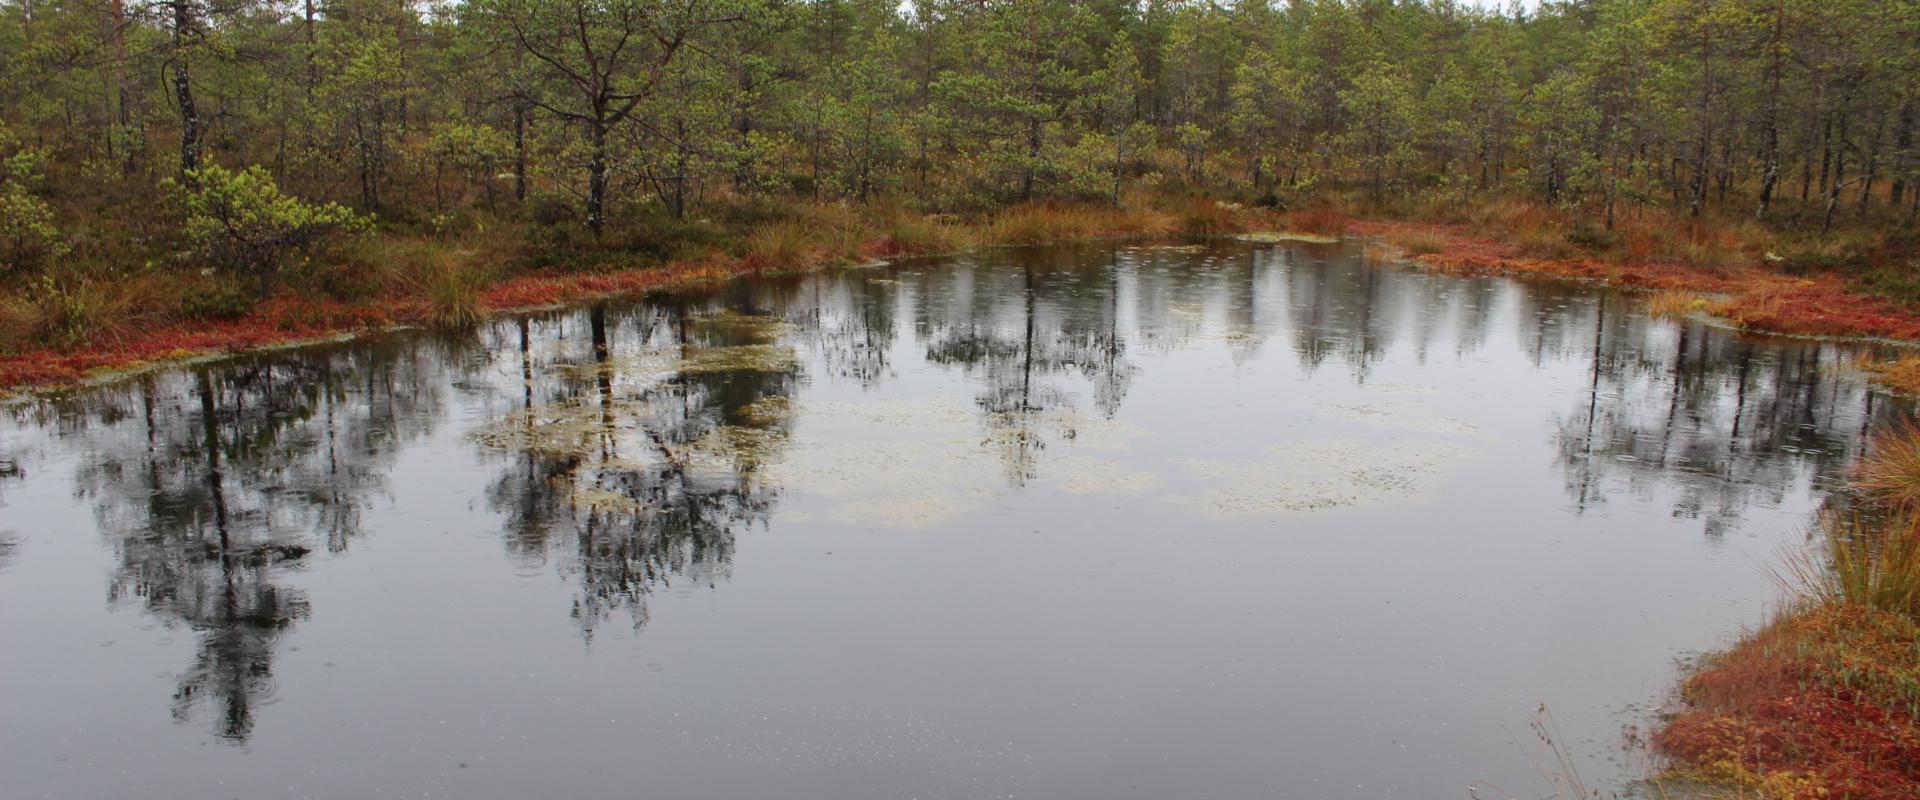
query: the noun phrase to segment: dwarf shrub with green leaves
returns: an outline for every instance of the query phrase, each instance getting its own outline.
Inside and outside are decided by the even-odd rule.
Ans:
[[[45,161],[45,153],[31,149],[21,149],[0,159],[0,275],[18,274],[41,266],[65,253],[67,249],[54,223],[55,215],[53,207],[30,189],[38,180]],[[4,130],[0,130],[0,153],[11,141]]]
[[[185,232],[206,257],[229,272],[254,279],[261,294],[270,289],[293,255],[304,254],[330,240],[355,234],[367,228],[367,221],[339,203],[312,204],[283,193],[268,170],[256,165],[236,173],[214,165],[189,172],[179,191],[186,213]]]

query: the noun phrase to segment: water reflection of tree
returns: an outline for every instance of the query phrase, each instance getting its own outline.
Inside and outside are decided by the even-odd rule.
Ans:
[[[551,351],[535,345],[534,321],[518,322],[514,355],[524,383],[520,410],[495,422],[483,438],[508,456],[508,465],[489,487],[490,504],[506,515],[509,552],[533,564],[559,555],[560,569],[578,584],[572,615],[590,642],[598,625],[619,609],[629,613],[636,628],[647,622],[647,595],[680,579],[711,584],[730,568],[736,530],[768,517],[777,491],[761,479],[760,467],[776,453],[787,432],[788,400],[798,379],[798,367],[772,319],[734,314],[695,314],[683,304],[660,304],[617,315],[601,307],[586,313],[587,341]]]
[[[1486,279],[1435,276],[1375,263],[1370,256],[1286,250],[1275,256],[1287,262],[1285,289],[1295,354],[1302,366],[1311,373],[1335,358],[1347,367],[1356,382],[1366,383],[1374,368],[1397,342],[1411,344],[1415,358],[1424,362],[1442,342],[1458,357],[1483,347],[1491,323],[1494,292]]]
[[[1127,357],[1128,333],[1120,328],[1120,272],[1112,261],[1089,269],[1079,252],[1019,252],[1020,270],[955,270],[959,273],[922,273],[916,330],[925,345],[927,362],[961,369],[984,384],[976,400],[987,428],[986,443],[997,451],[1011,483],[1019,485],[1037,477],[1038,456],[1050,442],[1077,436],[1075,393],[1058,379],[1075,374],[1084,381],[1099,413],[1109,417],[1118,412],[1136,368]]]
[[[5,488],[11,483],[25,479],[26,470],[12,454],[0,453],[0,511],[4,511],[7,505]],[[4,571],[10,563],[18,548],[17,533],[0,527],[0,571]]]
[[[1085,377],[1104,416],[1116,413],[1134,368],[1125,358],[1130,344],[1171,350],[1217,322],[1237,363],[1256,351],[1283,309],[1295,353],[1309,371],[1335,360],[1363,383],[1394,347],[1411,347],[1414,359],[1451,351],[1455,358],[1484,348],[1498,312],[1510,308],[1520,321],[1518,343],[1533,363],[1584,362],[1589,384],[1576,408],[1556,420],[1556,438],[1569,498],[1577,509],[1590,509],[1616,490],[1650,498],[1658,488],[1676,487],[1675,516],[1701,519],[1709,531],[1723,530],[1752,502],[1778,502],[1798,479],[1831,479],[1853,457],[1864,429],[1895,413],[1858,379],[1838,377],[1845,354],[1830,345],[1784,342],[1761,344],[1718,330],[1652,321],[1635,299],[1573,285],[1440,276],[1382,267],[1348,253],[1281,248],[1244,251],[1189,248],[1009,252],[1007,270],[960,264],[950,270],[915,274],[915,328],[931,362],[963,369],[984,385],[977,403],[1015,484],[1032,479],[1046,444],[1074,435],[1070,412],[1081,388],[1065,377]]]
[[[801,339],[818,357],[826,376],[853,380],[866,388],[875,386],[892,373],[890,355],[896,342],[899,293],[894,281],[872,272],[854,272],[808,282],[805,297],[786,298],[802,308],[786,317],[799,328]]]
[[[1691,322],[1676,325],[1652,323],[1627,299],[1604,295],[1563,304],[1564,329],[1586,328],[1589,378],[1574,408],[1558,420],[1559,455],[1571,502],[1581,512],[1606,503],[1609,486],[1621,486],[1641,497],[1651,497],[1657,488],[1670,487],[1680,492],[1671,509],[1675,518],[1700,519],[1712,536],[1729,528],[1749,505],[1779,503],[1800,479],[1831,480],[1850,462],[1869,428],[1898,411],[1883,403],[1857,378],[1840,379],[1844,354],[1830,344],[1773,341],[1765,345]]]
[[[118,558],[107,592],[111,603],[137,603],[168,626],[185,626],[197,635],[198,654],[176,683],[173,714],[185,723],[204,705],[215,708],[214,731],[225,740],[245,741],[255,726],[255,708],[273,693],[272,664],[280,636],[312,611],[306,595],[279,582],[286,571],[306,562],[317,547],[343,551],[358,533],[362,511],[385,487],[385,475],[398,445],[429,430],[440,408],[439,377],[424,373],[451,359],[439,349],[419,343],[282,354],[140,381],[50,404],[45,410],[66,435],[90,449],[76,478],[77,492],[93,509]]]

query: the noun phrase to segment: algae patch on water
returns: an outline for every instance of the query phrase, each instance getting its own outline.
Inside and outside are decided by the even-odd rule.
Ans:
[[[1468,435],[1480,433],[1481,427],[1461,419],[1427,413],[1414,404],[1393,403],[1389,404],[1323,404],[1316,407],[1322,413],[1379,428],[1448,435]]]
[[[1176,462],[1188,478],[1202,486],[1195,491],[1171,495],[1169,499],[1217,517],[1255,516],[1414,501],[1426,494],[1437,481],[1442,468],[1471,454],[1472,449],[1454,443],[1404,443],[1382,444],[1345,440],[1318,440],[1271,447],[1268,458],[1242,461],[1184,459]]]
[[[857,402],[802,402],[796,410],[813,434],[788,444],[780,467],[773,472],[782,485],[813,497],[825,519],[862,526],[916,529],[966,517],[1034,479],[1056,483],[1072,494],[1147,490],[1159,483],[1157,477],[1115,458],[1098,458],[1078,453],[1123,451],[1147,432],[1135,426],[1068,408],[985,413],[977,405],[954,401],[911,401],[876,399]]]
[[[1240,234],[1234,238],[1242,241],[1256,243],[1281,243],[1292,242],[1314,244],[1335,244],[1341,241],[1339,237],[1300,232],[1273,232],[1269,231]]]
[[[672,366],[673,370],[682,375],[696,375],[731,372],[790,372],[798,368],[797,358],[792,347],[782,345],[757,344],[719,347],[689,347]]]

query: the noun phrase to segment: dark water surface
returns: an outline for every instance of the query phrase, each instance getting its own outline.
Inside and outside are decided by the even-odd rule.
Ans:
[[[1588,288],[1442,276],[1368,264],[1354,246],[1228,243],[1046,249],[740,284],[706,295],[500,321],[462,338],[407,333],[164,373],[8,410],[0,420],[0,795],[9,798],[411,797],[910,798],[1464,798],[1475,780],[1537,797],[1527,722],[1548,703],[1590,783],[1617,784],[1634,766],[1620,733],[1668,690],[1678,656],[1722,644],[1775,595],[1765,570],[1893,408],[1849,368],[1853,352],[1835,344],[1753,338],[1649,317],[1633,298]]]

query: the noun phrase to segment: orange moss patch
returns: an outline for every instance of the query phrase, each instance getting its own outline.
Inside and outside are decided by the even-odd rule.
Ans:
[[[1773,275],[1746,280],[1734,296],[1715,305],[1714,312],[1754,329],[1815,335],[1872,336],[1899,339],[1920,339],[1920,314],[1890,300],[1864,295],[1849,289],[1843,281],[1831,276],[1803,279]]]
[[[1682,687],[1687,710],[1671,718],[1655,736],[1655,746],[1678,763],[1678,775],[1757,792],[1761,797],[1791,799],[1912,800],[1920,796],[1920,643],[1920,628],[1903,616],[1852,605],[1829,604],[1785,616],[1713,660]]]
[[[1740,268],[1727,268],[1634,257],[1630,239],[1627,258],[1619,263],[1589,258],[1542,258],[1529,256],[1512,243],[1470,233],[1464,226],[1354,219],[1347,227],[1357,234],[1395,239],[1416,238],[1440,249],[1415,260],[1436,270],[1469,274],[1503,274],[1585,279],[1640,290],[1720,295],[1725,298],[1708,304],[1707,310],[1750,329],[1791,334],[1880,337],[1920,341],[1920,313],[1893,301],[1858,293],[1837,276],[1795,278],[1759,265]]]

